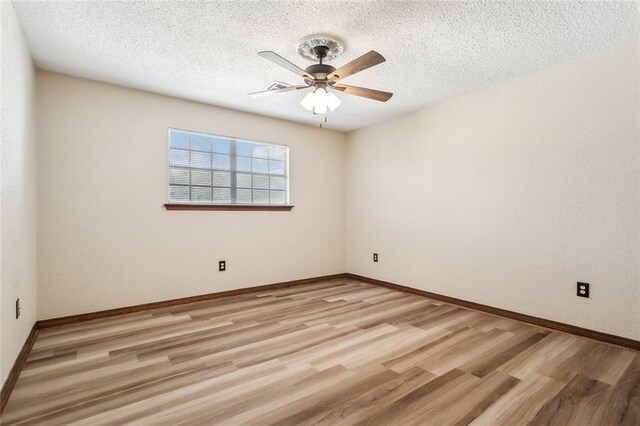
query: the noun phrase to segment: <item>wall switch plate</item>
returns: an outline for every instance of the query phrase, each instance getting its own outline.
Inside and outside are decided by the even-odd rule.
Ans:
[[[16,318],[17,320],[20,316],[21,312],[20,302],[20,299],[18,298],[15,303],[15,312]]]
[[[373,253],[373,262],[378,262],[378,253]]]
[[[226,271],[226,261],[219,261],[219,271]]]
[[[580,297],[589,298],[589,283],[579,282],[577,282],[577,296]]]

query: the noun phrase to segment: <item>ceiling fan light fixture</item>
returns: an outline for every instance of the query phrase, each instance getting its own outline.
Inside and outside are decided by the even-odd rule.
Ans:
[[[300,103],[307,110],[316,114],[326,114],[328,110],[333,111],[342,103],[335,94],[327,91],[324,87],[318,87],[312,92],[307,93]]]

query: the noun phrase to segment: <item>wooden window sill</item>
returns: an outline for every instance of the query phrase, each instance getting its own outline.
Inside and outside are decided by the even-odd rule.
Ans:
[[[239,204],[190,204],[168,203],[163,206],[168,210],[181,210],[185,211],[189,210],[196,211],[289,211],[293,209],[294,205],[261,205]]]

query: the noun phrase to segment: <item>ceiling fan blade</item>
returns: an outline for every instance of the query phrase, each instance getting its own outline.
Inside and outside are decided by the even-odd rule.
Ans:
[[[271,61],[292,72],[304,78],[313,80],[315,78],[296,65],[272,51],[262,51],[257,54]]]
[[[286,92],[304,89],[309,87],[311,86],[305,85],[301,85],[297,86],[293,86],[287,87],[281,89],[267,90],[250,93],[248,94],[251,96],[257,96],[269,94],[285,93]]]
[[[339,85],[329,86],[348,94],[353,95],[359,96],[383,102],[385,102],[390,99],[393,95],[393,93],[387,92],[355,86],[341,84]]]
[[[346,64],[336,70],[327,77],[328,80],[337,80],[342,79],[359,72],[384,62],[387,60],[384,57],[375,51],[373,50],[369,52]]]

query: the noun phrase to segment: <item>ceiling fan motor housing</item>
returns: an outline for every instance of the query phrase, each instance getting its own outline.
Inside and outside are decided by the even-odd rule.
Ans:
[[[324,64],[315,64],[311,65],[305,69],[306,72],[314,76],[316,80],[326,80],[327,76],[336,70],[336,68],[330,65]]]

